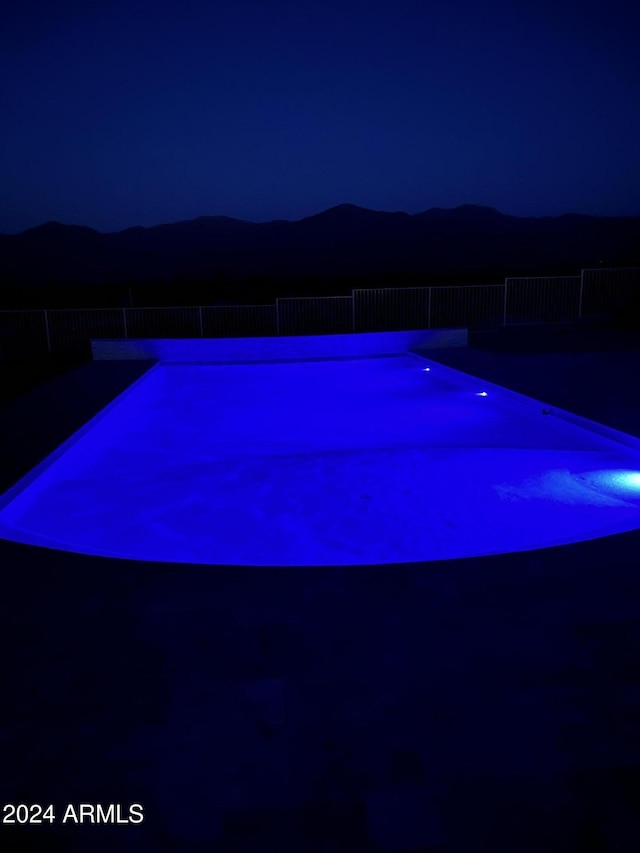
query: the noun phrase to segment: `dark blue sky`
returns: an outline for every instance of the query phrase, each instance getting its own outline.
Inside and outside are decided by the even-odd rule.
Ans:
[[[0,116],[0,232],[11,233],[54,219],[108,231],[210,215],[225,215],[257,221],[301,218],[342,202],[413,213],[435,206],[450,207],[465,203],[486,204],[515,215],[556,215],[566,212],[612,215],[640,215],[640,63],[636,46],[640,15],[627,0],[584,4],[565,0],[445,1],[436,5],[422,0],[321,0],[175,0],[90,0],[22,0],[18,10],[0,16]]]

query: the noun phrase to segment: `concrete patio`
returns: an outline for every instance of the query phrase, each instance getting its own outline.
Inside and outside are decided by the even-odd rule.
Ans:
[[[67,803],[141,803],[146,817],[140,826],[1,826],[1,849],[23,849],[27,836],[36,849],[73,851],[218,851],[386,853],[452,851],[631,851],[640,849],[640,581],[640,530],[623,535],[542,551],[430,564],[291,570],[139,563],[87,557],[0,542],[3,685],[1,704],[0,789],[2,802],[55,804],[61,816]],[[630,340],[625,350],[501,354],[470,347],[433,353],[442,362],[640,436],[640,352]],[[147,369],[147,362],[84,365],[5,403],[0,422],[3,490]]]

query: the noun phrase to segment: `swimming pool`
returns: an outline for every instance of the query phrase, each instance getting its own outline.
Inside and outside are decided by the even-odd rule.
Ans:
[[[640,446],[636,439],[572,416],[407,352],[396,356],[249,364],[158,364],[1,498],[0,535],[5,539],[86,554],[164,562],[266,566],[364,565],[439,560],[527,550],[595,538],[640,527]]]

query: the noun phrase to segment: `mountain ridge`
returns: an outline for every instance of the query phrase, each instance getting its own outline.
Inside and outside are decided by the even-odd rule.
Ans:
[[[391,211],[369,208],[349,203],[342,203],[298,219],[281,219],[265,220],[261,222],[222,215],[205,215],[147,226],[135,225],[113,231],[103,231],[76,223],[63,223],[58,220],[51,220],[14,233],[0,233],[0,238],[20,236],[31,232],[56,228],[71,228],[99,234],[110,235],[136,230],[148,231],[153,229],[198,222],[243,223],[252,225],[291,224],[326,216],[351,212],[363,212],[367,214],[379,214],[387,216],[401,216],[411,218],[442,215],[448,218],[469,213],[484,214],[506,218],[532,220],[571,218],[590,219],[636,219],[640,216],[600,216],[570,212],[556,215],[530,216],[519,216],[505,213],[491,206],[466,203],[451,208],[433,207],[411,214],[401,210]]]
[[[101,232],[83,225],[68,225],[52,220],[14,235],[0,235],[0,286],[114,284],[190,280],[208,282],[224,274],[231,277],[264,276],[291,278],[386,275],[413,276],[505,270],[507,275],[518,275],[524,270],[589,266],[604,262],[610,265],[640,263],[640,217],[597,217],[573,213],[543,217],[516,217],[487,206],[467,204],[452,208],[430,208],[414,215],[401,211],[380,211],[344,203],[298,220],[273,220],[258,223],[226,216],[204,216],[151,226],[134,226],[114,232]]]

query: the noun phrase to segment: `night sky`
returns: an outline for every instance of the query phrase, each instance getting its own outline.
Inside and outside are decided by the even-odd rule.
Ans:
[[[130,0],[24,0],[0,18],[0,116],[0,233],[13,233],[53,219],[106,231],[220,214],[255,221],[299,219],[340,203],[416,213],[434,206],[490,205],[508,214],[542,216],[574,212],[598,215],[640,215],[640,62],[637,47],[640,10],[627,0],[588,3],[559,0],[418,2],[361,0],[178,0],[174,2]]]

